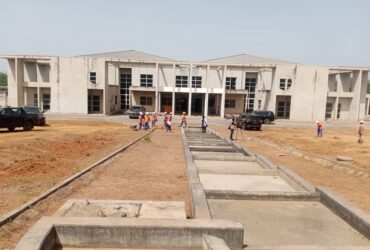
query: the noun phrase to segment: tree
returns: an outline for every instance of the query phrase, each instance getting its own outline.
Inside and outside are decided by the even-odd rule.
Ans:
[[[0,86],[7,86],[7,77],[6,73],[0,72]]]

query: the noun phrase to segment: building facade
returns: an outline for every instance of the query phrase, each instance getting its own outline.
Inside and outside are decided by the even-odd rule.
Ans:
[[[186,62],[174,60],[137,51],[124,51],[71,57],[43,56],[1,56],[8,61],[8,105],[15,106],[29,105],[41,107],[43,110],[58,113],[103,114],[112,114],[128,110],[134,105],[144,105],[147,112],[171,112],[175,114],[185,112],[189,115],[224,116],[230,114],[238,114],[255,110],[272,110],[277,118],[304,121],[331,119],[332,120],[360,120],[369,114],[370,97],[367,93],[369,67],[339,67],[311,66],[278,60],[252,56],[244,54],[199,62]]]

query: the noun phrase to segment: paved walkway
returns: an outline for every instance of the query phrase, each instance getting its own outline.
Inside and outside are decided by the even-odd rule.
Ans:
[[[245,228],[244,240],[247,245],[246,249],[296,249],[300,250],[325,249],[370,249],[370,242],[361,235],[344,221],[333,213],[316,198],[305,199],[306,195],[312,194],[312,190],[307,190],[303,187],[298,187],[290,182],[288,178],[280,173],[277,169],[262,167],[253,156],[247,155],[231,144],[214,134],[201,132],[199,128],[188,128],[185,133],[206,197],[212,219],[225,219],[241,222]]]

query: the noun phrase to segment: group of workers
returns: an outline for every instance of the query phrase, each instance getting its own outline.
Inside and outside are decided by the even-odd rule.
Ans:
[[[147,113],[143,112],[140,112],[138,120],[138,124],[137,128],[141,131],[142,127],[146,130],[150,128],[149,125],[150,121],[152,121],[152,125],[151,123],[152,128],[156,127],[156,124],[158,120],[158,115],[155,111],[151,116]],[[171,132],[172,128],[171,129],[172,123],[172,114],[170,111],[169,113],[165,112],[163,115],[163,126],[166,131],[167,132]],[[183,112],[181,118],[181,123],[178,127],[187,127],[187,117],[185,112]]]
[[[357,142],[361,144],[363,141],[362,136],[364,135],[365,129],[364,125],[364,121],[361,120],[358,127],[357,128],[357,132],[358,138]],[[316,121],[316,135],[319,137],[323,137],[323,125],[320,121]]]

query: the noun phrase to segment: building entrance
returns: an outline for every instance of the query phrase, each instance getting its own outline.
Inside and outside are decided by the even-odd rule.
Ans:
[[[204,104],[204,98],[205,98],[204,94],[200,94],[196,93],[195,95],[193,92],[192,97],[191,109],[192,115],[203,115],[204,107],[203,102]]]
[[[186,96],[182,94],[178,94],[179,96],[176,95],[175,98],[175,113],[182,114],[182,112],[188,112],[188,96]]]
[[[277,118],[282,119],[289,119],[290,117],[291,96],[277,96],[276,99],[276,114]]]

